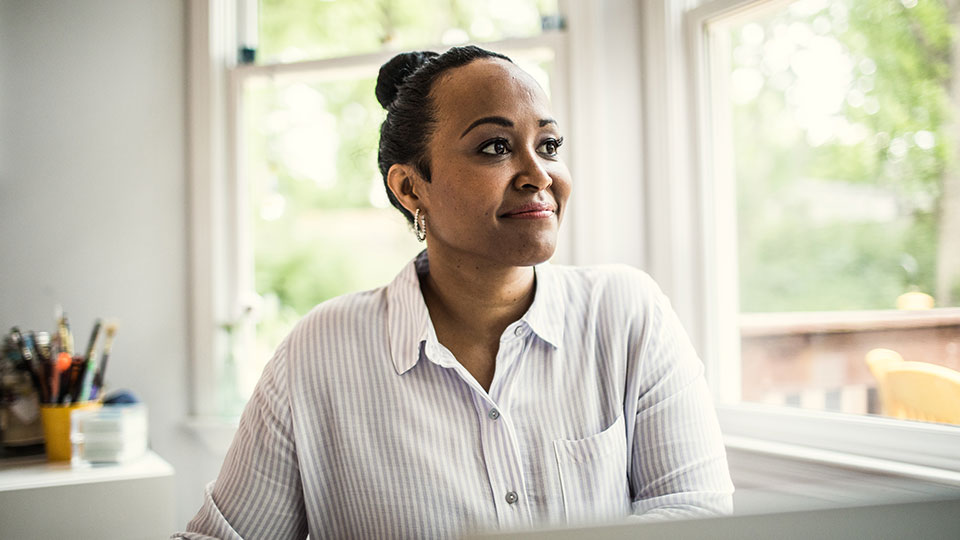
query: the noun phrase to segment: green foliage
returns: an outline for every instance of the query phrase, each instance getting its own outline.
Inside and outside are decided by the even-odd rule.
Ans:
[[[366,0],[334,1],[300,0],[260,0],[260,58],[268,62],[323,58],[375,52],[385,49],[404,50],[434,46],[461,37],[482,41],[534,35],[540,32],[540,14],[557,13],[557,0],[518,1],[430,0]],[[451,30],[457,31],[451,36],[445,34]]]
[[[941,0],[922,0],[911,9],[898,0],[833,0],[810,14],[790,8],[759,23],[765,39],[752,55],[734,55],[734,68],[754,68],[756,55],[764,54],[763,46],[790,33],[812,28],[810,35],[831,37],[841,44],[841,53],[849,60],[849,83],[842,108],[826,120],[833,123],[833,136],[817,141],[808,112],[797,105],[799,75],[795,59],[776,70],[761,65],[763,84],[755,98],[734,107],[742,310],[754,312],[893,308],[898,295],[913,289],[933,293],[936,267],[937,205],[943,175],[953,166],[953,108],[948,92],[955,30],[949,23],[946,4]],[[814,39],[796,39],[794,54],[814,45]],[[732,35],[734,47],[749,48],[737,28]],[[854,135],[845,138],[839,134],[844,128]],[[890,200],[895,204],[895,218],[890,215]]]
[[[897,296],[904,292],[903,283],[902,254],[890,249],[891,245],[902,245],[906,231],[903,223],[878,225],[839,223],[813,228],[804,220],[790,220],[778,228],[765,231],[747,247],[751,252],[741,252],[741,257],[766,260],[764,267],[755,266],[741,269],[741,297],[745,307],[762,306],[764,311],[809,311],[863,309],[894,309]]]

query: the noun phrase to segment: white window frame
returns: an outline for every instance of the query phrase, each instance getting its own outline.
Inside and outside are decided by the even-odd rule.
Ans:
[[[715,0],[703,3],[678,0],[656,0],[674,15],[672,30],[683,34],[668,56],[686,66],[687,95],[689,143],[685,148],[698,159],[688,181],[702,220],[686,241],[698,247],[701,275],[687,286],[701,292],[699,333],[694,336],[700,351],[704,351],[712,388],[719,399],[718,413],[728,447],[868,470],[873,470],[960,485],[960,428],[885,418],[734,402],[739,398],[739,366],[729,358],[739,358],[739,342],[736,259],[716,252],[716,245],[736,246],[735,192],[729,159],[733,153],[726,138],[718,135],[729,120],[720,115],[729,114],[724,90],[710,87],[710,70],[723,66],[710,60],[707,26],[712,22],[785,6],[790,0]]]

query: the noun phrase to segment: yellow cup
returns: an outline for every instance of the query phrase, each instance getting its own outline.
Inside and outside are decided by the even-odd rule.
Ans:
[[[42,405],[40,409],[44,433],[47,457],[49,461],[66,461],[71,459],[72,449],[70,437],[71,431],[71,414],[73,410],[90,409],[98,409],[102,404],[98,401],[89,401],[70,405]]]

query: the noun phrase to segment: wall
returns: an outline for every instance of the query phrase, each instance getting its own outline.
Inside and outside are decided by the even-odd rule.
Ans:
[[[0,258],[0,330],[16,324],[29,329],[52,329],[54,304],[61,303],[71,318],[79,344],[85,344],[95,316],[118,317],[120,326],[107,380],[111,386],[131,389],[150,406],[150,438],[153,449],[173,464],[177,473],[178,525],[182,526],[199,506],[203,483],[215,476],[219,464],[181,427],[188,408],[186,230],[184,4],[173,0],[86,0],[78,3],[48,0],[0,0]]]

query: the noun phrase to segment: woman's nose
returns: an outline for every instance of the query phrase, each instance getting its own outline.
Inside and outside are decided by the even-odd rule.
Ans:
[[[516,188],[522,190],[540,191],[549,187],[554,181],[538,158],[534,151],[531,156],[529,154],[522,159],[522,167],[518,172],[514,181]]]

